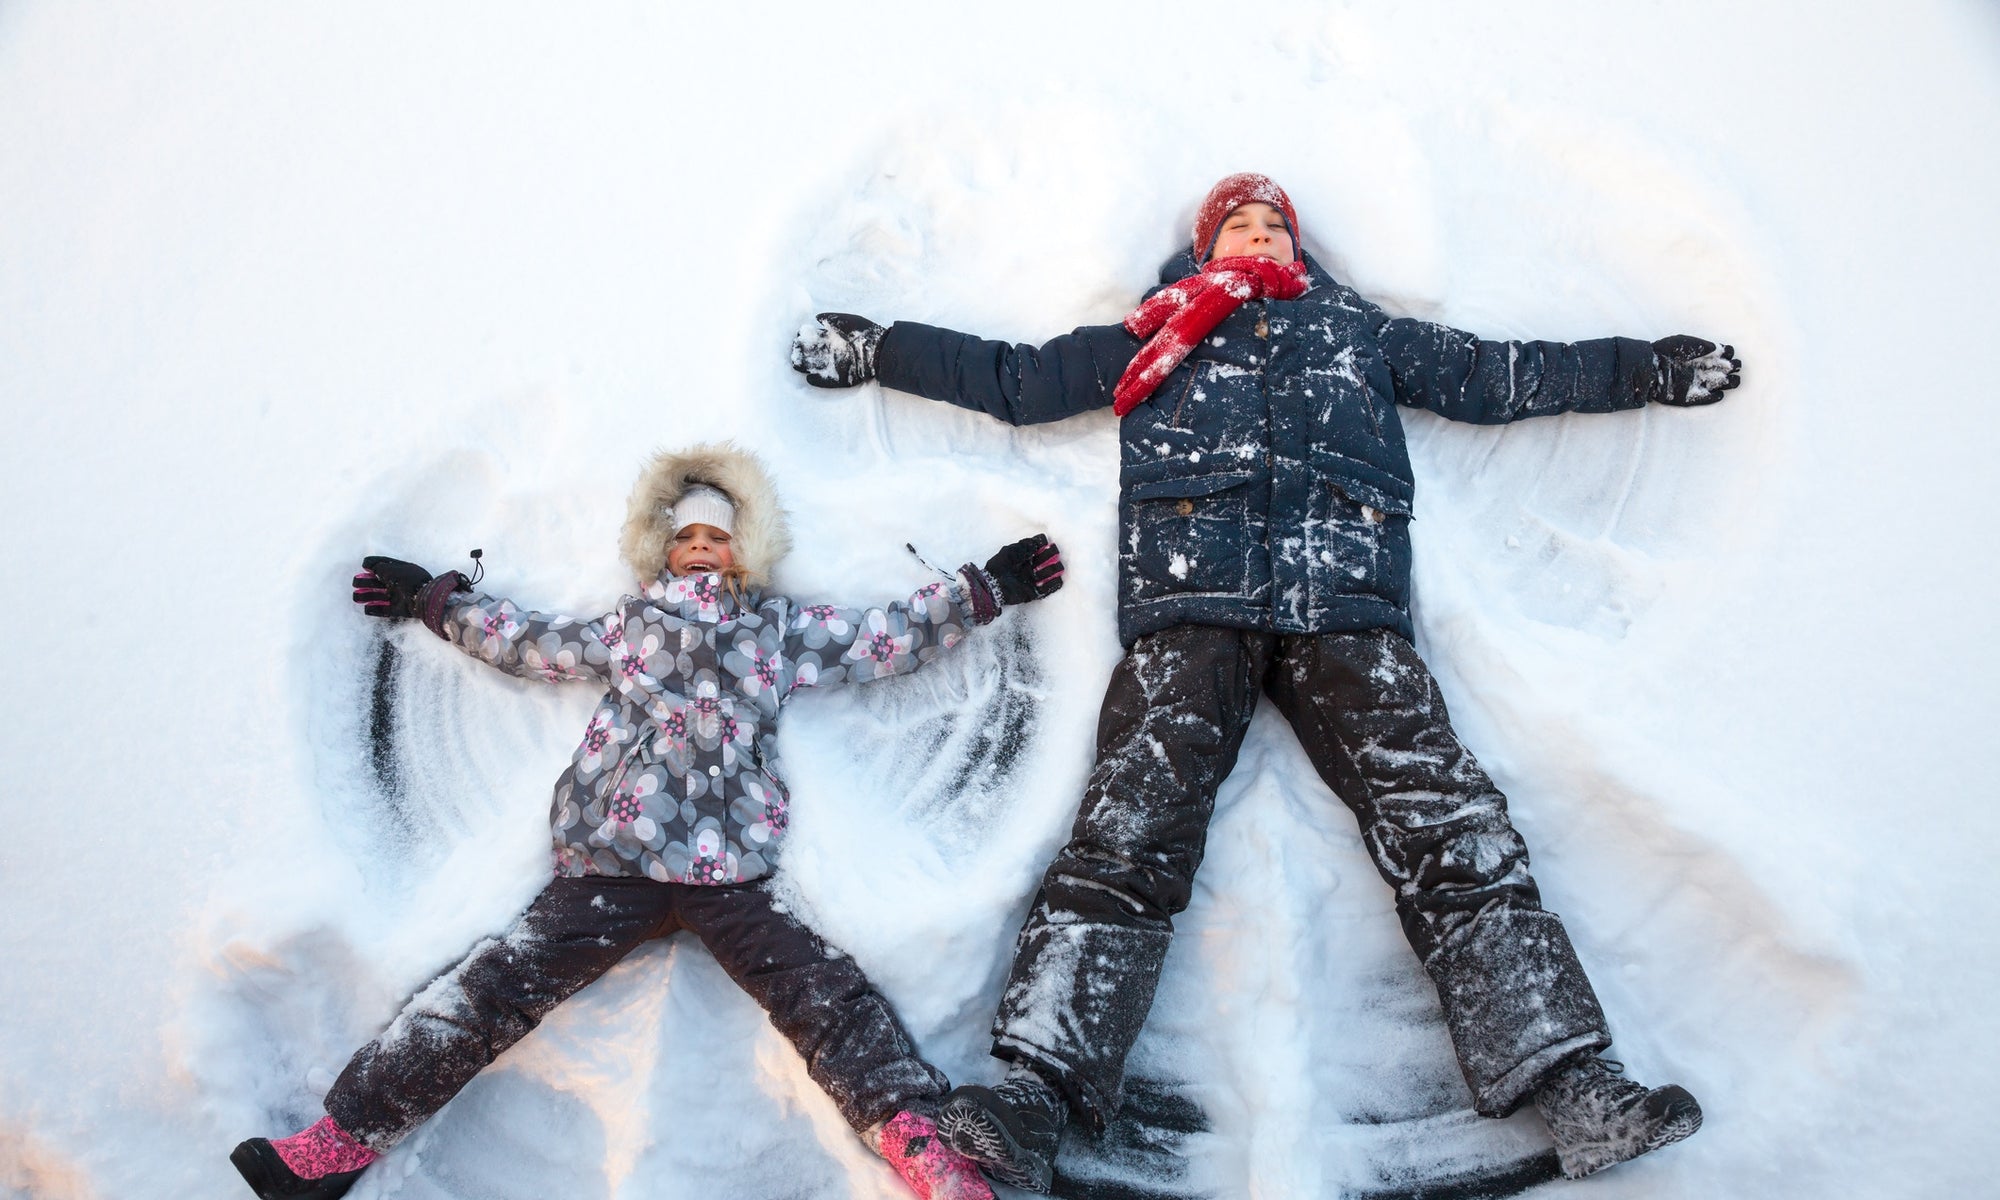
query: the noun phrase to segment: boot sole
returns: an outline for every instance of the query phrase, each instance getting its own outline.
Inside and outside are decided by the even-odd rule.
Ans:
[[[1026,1145],[1026,1133],[1010,1118],[1010,1108],[989,1089],[969,1084],[954,1091],[941,1108],[936,1122],[941,1137],[957,1153],[975,1162],[988,1176],[1003,1184],[1039,1193],[1048,1193],[1053,1183],[1052,1161]]]
[[[230,1153],[230,1160],[260,1200],[336,1200],[350,1190],[365,1168],[330,1175],[312,1180],[301,1178],[287,1166],[267,1139],[254,1137],[241,1143]]]
[[[1687,1138],[1699,1130],[1703,1120],[1702,1110],[1691,1094],[1677,1085],[1669,1085],[1660,1089],[1657,1095],[1663,1118],[1662,1124],[1640,1153],[1646,1153]]]
[[[1685,1139],[1700,1129],[1703,1117],[1699,1104],[1689,1092],[1677,1085],[1668,1085],[1657,1090],[1646,1099],[1646,1107],[1660,1122],[1649,1137],[1635,1148],[1614,1143],[1581,1148],[1562,1164],[1562,1174],[1568,1179],[1580,1179]]]

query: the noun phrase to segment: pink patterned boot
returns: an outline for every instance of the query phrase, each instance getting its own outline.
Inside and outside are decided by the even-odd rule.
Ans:
[[[878,1150],[921,1200],[994,1200],[993,1192],[974,1163],[947,1146],[939,1137],[933,1119],[905,1109],[881,1127],[878,1133]]]
[[[299,1133],[274,1141],[256,1137],[240,1143],[231,1154],[231,1160],[261,1200],[334,1200],[348,1192],[362,1171],[379,1156],[327,1116]]]

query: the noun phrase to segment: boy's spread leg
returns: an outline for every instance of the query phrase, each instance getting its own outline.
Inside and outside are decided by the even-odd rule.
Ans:
[[[1100,1131],[1119,1103],[1125,1059],[1148,1013],[1172,932],[1171,918],[1188,904],[1217,788],[1234,764],[1277,639],[1266,633],[1201,626],[1177,626],[1139,638],[1113,672],[1100,716],[1097,760],[1069,841],[1051,863],[1017,943],[1015,959],[995,1020],[995,1054],[1030,1066],[1061,1089],[1073,1110]]]
[[[688,889],[644,879],[597,877],[556,877],[502,937],[482,942],[463,960],[416,995],[382,1035],[356,1053],[325,1097],[326,1110],[340,1126],[375,1151],[388,1149],[442,1107],[483,1068],[532,1029],[562,1001],[610,969],[645,940],[674,931],[672,893]]]
[[[1505,799],[1453,732],[1437,685],[1409,642],[1389,630],[1286,638],[1270,678],[1270,691],[1328,785],[1356,812],[1365,843],[1381,875],[1395,888],[1397,908],[1406,936],[1437,988],[1460,1065],[1482,1115],[1501,1116],[1515,1109],[1558,1064],[1609,1046],[1605,1018],[1557,915],[1542,910],[1524,844],[1508,819]]]
[[[834,949],[802,923],[775,905],[765,880],[750,884],[689,889],[681,907],[683,923],[701,940],[727,974],[768,1014],[774,1026],[802,1055],[810,1077],[833,1099],[845,1120],[862,1136],[905,1110],[932,1112],[946,1091],[946,1078],[922,1058],[891,1006],[851,957]]]

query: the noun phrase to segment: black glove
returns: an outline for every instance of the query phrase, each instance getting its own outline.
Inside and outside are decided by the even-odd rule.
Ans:
[[[361,605],[366,616],[393,619],[408,619],[418,615],[417,601],[422,589],[434,578],[427,570],[415,564],[388,557],[371,555],[363,558],[362,569],[352,580],[354,602]]]
[[[1046,596],[1062,587],[1063,567],[1059,548],[1044,535],[1038,534],[1004,547],[986,563],[984,571],[996,584],[1003,605],[1026,603]]]
[[[884,327],[858,315],[843,313],[818,313],[813,322],[802,326],[791,347],[791,363],[794,369],[805,375],[809,385],[822,388],[842,388],[856,386],[875,377],[876,350],[885,331]]]
[[[1732,346],[1717,344],[1687,335],[1675,335],[1652,343],[1657,365],[1652,399],[1658,403],[1684,407],[1712,404],[1720,400],[1722,392],[1739,386],[1741,365]]]
[[[444,601],[454,591],[469,590],[470,585],[461,573],[452,570],[434,578],[427,570],[415,564],[384,556],[371,555],[362,559],[363,570],[352,578],[352,598],[368,616],[391,619],[418,618],[442,638],[448,638],[442,627]]]

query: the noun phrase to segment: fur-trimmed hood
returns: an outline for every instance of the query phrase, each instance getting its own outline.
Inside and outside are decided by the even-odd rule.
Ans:
[[[771,572],[791,547],[788,521],[766,469],[756,455],[728,441],[657,453],[643,470],[631,495],[620,544],[621,556],[640,584],[650,583],[661,575],[674,532],[672,508],[689,486],[697,483],[711,485],[726,493],[736,506],[732,551],[746,586],[761,588],[769,585]]]

